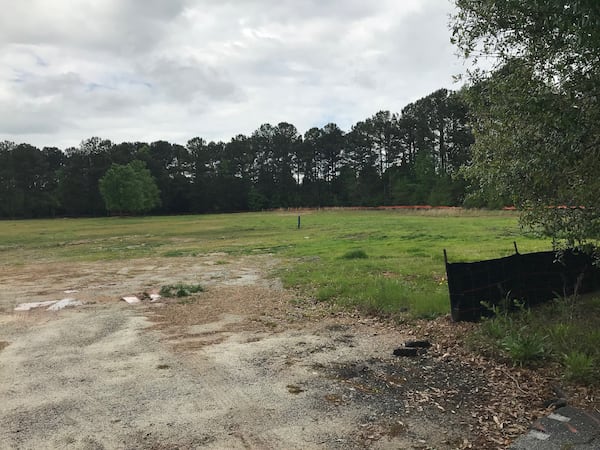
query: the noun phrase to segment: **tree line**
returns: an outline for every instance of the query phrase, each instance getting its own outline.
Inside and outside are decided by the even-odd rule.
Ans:
[[[200,137],[191,138],[185,146],[164,141],[115,143],[96,137],[84,140],[79,146],[63,150],[53,147],[37,148],[26,143],[0,142],[0,218],[106,215],[107,209],[100,188],[100,182],[110,168],[139,161],[148,169],[158,189],[159,200],[152,212],[162,214],[242,211],[294,207],[404,205],[422,204],[457,205],[464,201],[466,183],[458,174],[459,168],[467,162],[473,137],[468,124],[468,108],[459,93],[440,89],[402,109],[400,114],[380,111],[345,132],[334,123],[309,129],[302,135],[293,124],[282,122],[276,125],[263,124],[249,136],[239,134],[227,142],[208,142]]]

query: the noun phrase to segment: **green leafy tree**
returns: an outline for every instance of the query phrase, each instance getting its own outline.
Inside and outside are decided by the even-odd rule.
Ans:
[[[523,222],[570,246],[600,237],[600,2],[593,0],[539,0],[535,1],[455,0],[457,12],[453,19],[453,40],[466,57],[492,57],[495,62],[490,70],[473,70],[470,74],[471,88],[468,93],[476,141],[472,151],[472,163],[464,173],[483,190],[499,198],[509,198],[521,209]]]
[[[399,204],[414,204],[455,205],[462,204],[464,197],[464,180],[457,171],[470,157],[470,147],[473,141],[472,133],[468,124],[467,107],[460,92],[453,92],[442,88],[404,107],[395,122],[396,134],[393,156],[394,166],[389,167],[384,173],[383,180],[392,203]]]
[[[58,175],[58,194],[62,210],[69,215],[77,216],[88,215],[96,215],[105,212],[103,199],[99,189],[99,180],[106,173],[112,162],[110,155],[112,144],[110,140],[104,140],[97,137],[92,137],[81,142],[79,147],[72,147],[65,150],[66,160]]]
[[[316,127],[313,127],[305,132],[300,148],[298,162],[300,166],[299,172],[303,175],[301,184],[302,196],[302,204],[306,206],[321,206],[323,203],[323,192],[326,192],[325,182],[322,175],[322,169],[324,165],[323,156],[321,149],[322,130]]]
[[[0,217],[39,217],[55,215],[59,206],[57,191],[57,174],[61,168],[64,161],[64,154],[55,148],[45,148],[41,150],[28,144],[15,145],[13,142],[0,142]]]
[[[190,211],[190,179],[188,175],[190,167],[190,161],[189,154],[186,148],[177,144],[173,144],[163,141],[157,141],[148,145],[140,143],[132,144],[130,152],[135,155],[134,159],[138,159],[145,162],[155,180],[161,194],[161,212],[172,213],[185,213]]]
[[[143,161],[135,160],[125,165],[113,164],[99,182],[99,188],[105,202],[106,208],[109,212],[118,214],[131,213],[137,214],[147,212],[160,204],[160,192],[153,177]]]

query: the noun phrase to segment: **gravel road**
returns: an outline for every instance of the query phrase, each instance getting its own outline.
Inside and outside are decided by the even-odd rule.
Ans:
[[[428,355],[411,360],[395,358],[391,351],[410,336],[384,321],[328,310],[325,306],[297,299],[266,274],[278,263],[271,257],[233,258],[223,254],[203,257],[76,264],[44,264],[3,268],[0,279],[3,289],[0,298],[0,449],[127,449],[258,448],[262,449],[379,448],[464,448],[473,434],[465,413],[450,410],[462,404],[464,392],[455,392],[455,397],[425,401],[415,395],[421,373],[438,370],[445,361]],[[208,289],[194,297],[131,305],[119,300],[122,296],[155,291],[165,283],[200,282]],[[22,302],[57,300],[67,296],[83,301],[84,305],[55,312],[40,309],[16,313],[13,307]],[[462,375],[474,383],[486,383],[475,370]]]

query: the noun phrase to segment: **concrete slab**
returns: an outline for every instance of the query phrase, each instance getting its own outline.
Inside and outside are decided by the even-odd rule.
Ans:
[[[590,412],[567,406],[555,411],[547,416],[536,421],[531,427],[529,432],[515,441],[508,449],[516,450],[600,450],[600,414],[596,412]]]
[[[61,300],[60,300],[55,303],[46,309],[49,311],[58,311],[68,307],[80,306],[84,303],[80,301],[72,298],[66,298]]]
[[[22,303],[18,305],[14,308],[14,311],[29,311],[29,310],[43,307],[47,307],[52,305],[57,302],[55,299],[51,301],[32,302],[26,303]]]

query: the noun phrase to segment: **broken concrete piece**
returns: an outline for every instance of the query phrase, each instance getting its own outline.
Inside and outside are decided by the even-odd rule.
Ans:
[[[42,307],[46,307],[52,305],[58,301],[54,300],[52,301],[33,302],[29,303],[22,303],[18,305],[13,309],[16,311],[29,311],[29,310],[38,308]]]
[[[73,306],[79,306],[83,304],[81,301],[76,300],[72,298],[64,298],[66,299],[47,301],[37,302],[23,303],[18,305],[13,309],[16,311],[27,311],[38,308],[46,307],[46,310],[51,311],[58,311],[66,307]]]
[[[427,348],[431,347],[431,343],[427,340],[415,340],[413,341],[406,341],[404,345],[405,347],[416,348]]]
[[[151,300],[151,302],[156,302],[161,299],[161,296],[159,294],[155,294],[153,293],[149,295]]]
[[[564,449],[569,448],[581,450],[595,450],[600,448],[600,414],[595,411],[586,411],[571,407],[563,407],[545,417],[537,420],[530,431],[513,442],[509,449],[514,450],[535,450]]]
[[[564,398],[553,398],[546,400],[543,404],[544,408],[548,408],[552,407],[554,409],[565,407],[568,405],[567,400]]]
[[[139,303],[142,301],[136,296],[125,296],[120,299],[130,304],[134,304]]]
[[[48,311],[58,311],[63,309],[67,307],[80,306],[84,304],[80,301],[72,298],[66,298],[61,300],[54,303],[54,304],[47,308]]]
[[[422,355],[427,352],[427,348],[431,347],[431,343],[427,340],[414,340],[410,341],[406,341],[403,347],[396,348],[392,353],[396,356],[406,356],[410,357]]]
[[[394,350],[393,353],[396,356],[408,356],[410,357],[419,355],[419,349],[417,348],[409,348],[401,347]]]

